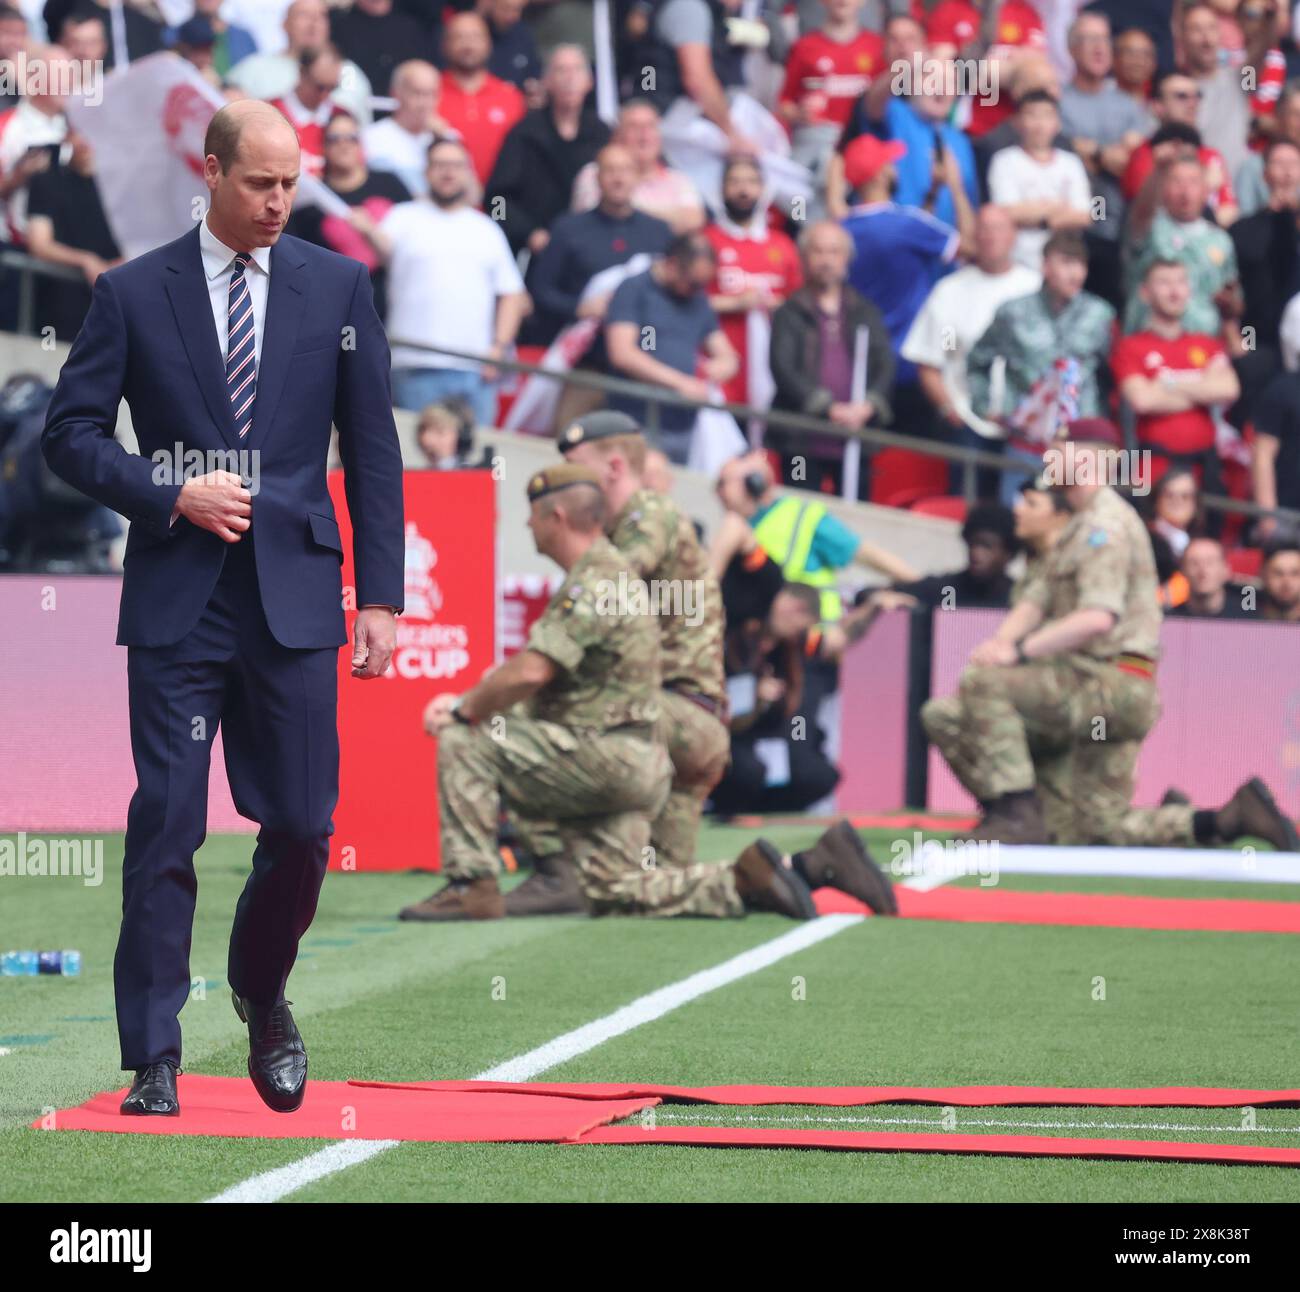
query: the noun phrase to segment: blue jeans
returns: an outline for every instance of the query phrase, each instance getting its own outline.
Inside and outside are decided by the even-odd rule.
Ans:
[[[448,368],[395,368],[392,372],[392,386],[394,405],[399,408],[418,412],[431,403],[455,396],[465,398],[473,410],[477,425],[492,427],[496,425],[496,389],[494,384],[485,382],[477,372]]]

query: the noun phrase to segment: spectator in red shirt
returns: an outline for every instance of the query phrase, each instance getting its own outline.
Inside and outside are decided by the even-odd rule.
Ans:
[[[1220,340],[1210,335],[1185,332],[1181,323],[1191,295],[1187,267],[1180,261],[1154,260],[1149,267],[1138,292],[1149,311],[1148,329],[1121,337],[1112,352],[1112,369],[1120,394],[1136,412],[1138,446],[1153,453],[1150,481],[1158,481],[1174,462],[1199,468],[1202,488],[1212,484],[1217,473],[1215,425],[1210,409],[1233,403],[1241,394],[1237,376]]]
[[[486,21],[474,11],[455,14],[445,29],[443,47],[445,69],[438,108],[443,119],[459,133],[465,144],[480,184],[486,183],[507,133],[526,114],[525,98],[516,87],[490,74],[485,68],[491,53],[491,41]]]
[[[762,172],[758,163],[751,157],[730,157],[723,173],[722,192],[724,209],[703,232],[715,249],[717,266],[710,302],[721,321],[722,329],[739,357],[739,371],[722,386],[728,402],[760,403],[763,383],[756,389],[749,372],[749,314],[754,310],[769,316],[802,282],[802,268],[796,246],[789,236],[768,224]]]
[[[1044,27],[1036,9],[1025,0],[1007,0],[998,6],[997,0],[988,0],[983,22],[987,44],[984,57],[995,64],[994,71],[1000,76],[996,84],[1002,84],[1011,65],[1026,53],[1046,51],[1047,43]],[[1010,118],[1016,107],[1008,94],[990,96],[996,101],[988,102],[976,95],[970,99],[971,113],[967,131],[973,137],[981,136]],[[932,19],[927,34],[932,43],[942,43],[943,28]]]
[[[1195,148],[1205,173],[1210,196],[1210,204],[1221,227],[1229,226],[1237,217],[1238,206],[1227,164],[1217,151],[1203,145],[1196,123],[1203,90],[1192,77],[1177,71],[1159,78],[1151,108],[1162,125],[1151,138],[1134,150],[1121,179],[1121,187],[1126,200],[1132,201],[1155,166],[1154,148],[1163,143],[1184,143]]]
[[[777,112],[786,125],[796,132],[800,126],[831,123],[843,129],[853,104],[885,64],[882,37],[860,26],[860,0],[820,0],[827,17],[821,27],[800,37],[791,48],[786,61],[786,77],[778,99]]]
[[[294,90],[270,102],[289,120],[298,137],[304,172],[317,178],[323,173],[325,166],[324,131],[337,107],[333,96],[339,85],[343,66],[341,55],[335,47],[327,44],[319,49],[304,51],[300,58],[300,75]]]

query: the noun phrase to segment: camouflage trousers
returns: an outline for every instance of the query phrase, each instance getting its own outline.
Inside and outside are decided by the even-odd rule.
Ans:
[[[729,867],[699,863],[678,869],[658,866],[650,842],[650,819],[663,810],[672,774],[666,750],[646,735],[616,731],[596,734],[545,721],[508,715],[503,723],[471,727],[453,723],[439,735],[438,768],[442,868],[450,879],[498,875],[501,865],[496,845],[498,814],[504,803],[525,827],[531,821],[550,823],[560,850],[575,863],[594,914],[733,916],[744,912]]]
[[[1137,760],[1143,740],[1160,714],[1155,682],[1103,662],[1072,656],[1003,668],[966,668],[955,696],[929,700],[920,711],[923,727],[965,788],[984,804],[1006,794],[1035,788],[1042,803],[1046,825],[1059,845],[1193,846],[1192,806],[1178,805],[1148,809],[1131,807]]]
[[[731,735],[722,721],[677,692],[663,691],[660,697],[660,717],[655,729],[655,740],[666,748],[673,769],[669,796],[663,808],[650,822],[650,843],[657,866],[678,867],[694,863],[704,802],[727,768]],[[529,819],[514,811],[508,813],[523,846],[535,856],[551,856],[563,851],[554,823],[539,819]]]

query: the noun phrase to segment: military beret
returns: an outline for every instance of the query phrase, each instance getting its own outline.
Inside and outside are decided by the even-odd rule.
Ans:
[[[642,434],[642,429],[638,422],[627,414],[612,410],[597,410],[575,420],[563,429],[558,436],[559,449],[563,453],[579,445],[615,437]]]
[[[578,485],[589,485],[600,489],[600,477],[590,468],[576,464],[565,463],[547,468],[533,474],[528,483],[527,494],[529,501],[533,502],[550,494]]]
[[[1095,417],[1076,419],[1069,422],[1063,434],[1058,437],[1059,441],[1067,441],[1075,443],[1100,443],[1116,448],[1124,448],[1124,440],[1120,429],[1107,418]]]

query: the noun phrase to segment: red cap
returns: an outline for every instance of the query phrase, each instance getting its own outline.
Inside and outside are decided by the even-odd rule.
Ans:
[[[1069,422],[1065,432],[1059,439],[1075,442],[1101,443],[1116,448],[1124,448],[1124,440],[1120,429],[1112,422],[1105,418],[1096,417],[1077,419]]]
[[[869,182],[888,164],[896,162],[906,154],[906,146],[898,140],[884,141],[871,134],[863,134],[853,141],[844,152],[844,174],[849,185],[856,189]]]

